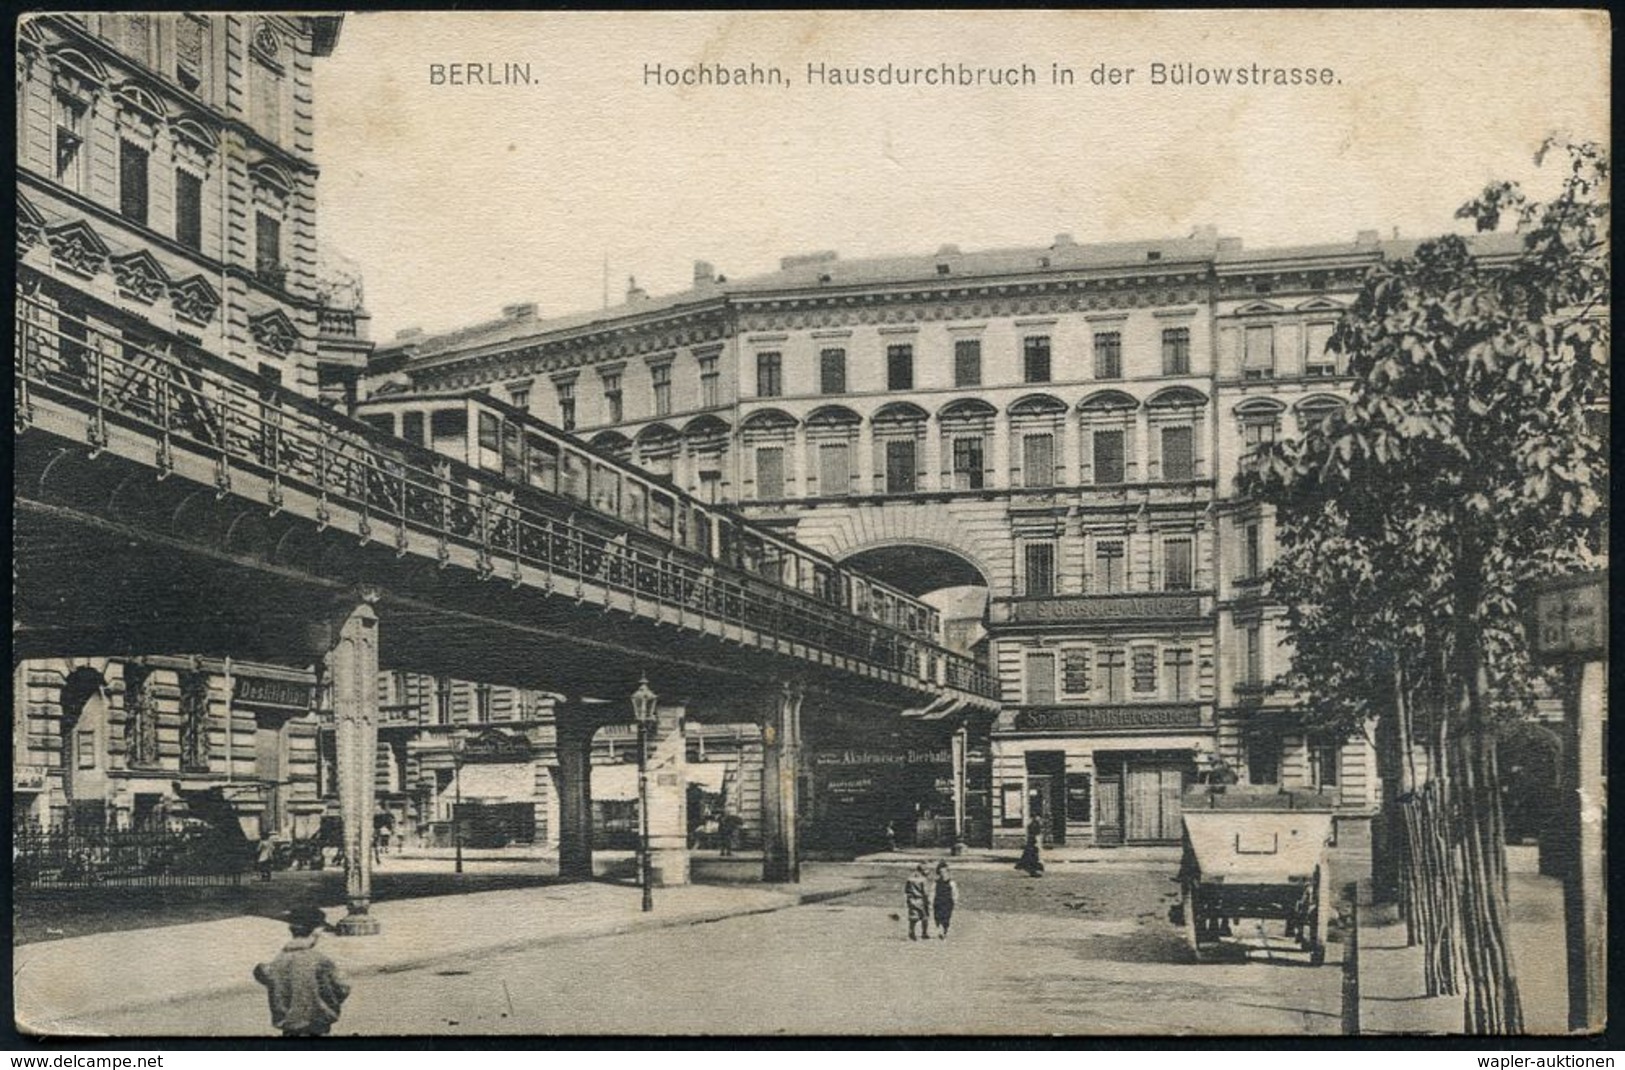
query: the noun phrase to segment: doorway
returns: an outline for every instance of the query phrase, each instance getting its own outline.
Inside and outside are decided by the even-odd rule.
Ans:
[[[1035,819],[1041,821],[1048,844],[1056,846],[1065,845],[1067,817],[1066,792],[1065,753],[1061,751],[1028,751],[1026,755],[1029,823]]]
[[[1192,763],[1188,757],[1154,753],[1138,754],[1097,753],[1096,818],[1096,842],[1103,845],[1177,843],[1182,839],[1183,831],[1181,797],[1192,774]]]

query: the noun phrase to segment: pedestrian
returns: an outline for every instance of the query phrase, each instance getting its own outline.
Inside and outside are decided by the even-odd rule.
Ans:
[[[930,933],[930,894],[929,875],[926,863],[920,862],[905,883],[905,904],[907,910],[910,940],[929,939]]]
[[[897,836],[894,822],[888,821],[885,826],[884,833],[887,845],[887,850],[890,854],[898,852]]]
[[[1040,853],[1042,833],[1042,823],[1036,816],[1028,827],[1026,844],[1015,868],[1027,872],[1030,877],[1039,877],[1044,873],[1044,867]]]
[[[269,831],[263,831],[257,847],[255,861],[259,881],[270,881],[275,854],[275,844]]]
[[[320,934],[328,928],[325,916],[320,907],[311,904],[293,908],[287,916],[291,938],[272,961],[255,965],[253,976],[267,991],[272,1026],[280,1031],[284,1037],[325,1037],[340,1015],[342,1005],[351,990],[333,960],[316,947]]]
[[[948,862],[942,861],[937,864],[935,882],[932,899],[932,913],[938,928],[938,939],[946,939],[954,911],[960,899],[957,883],[950,877]]]

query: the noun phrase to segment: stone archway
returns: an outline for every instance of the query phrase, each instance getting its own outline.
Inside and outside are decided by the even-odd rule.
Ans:
[[[109,720],[106,681],[102,672],[89,666],[80,666],[68,673],[59,691],[61,753],[62,757],[62,790],[68,810],[67,821],[73,824],[105,824],[109,783],[107,773]]]

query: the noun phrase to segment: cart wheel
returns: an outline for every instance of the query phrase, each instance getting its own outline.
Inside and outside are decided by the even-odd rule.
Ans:
[[[1314,897],[1312,907],[1307,922],[1305,936],[1310,942],[1310,962],[1312,966],[1322,966],[1325,958],[1331,909],[1329,897],[1330,881],[1326,867],[1321,866],[1316,869],[1313,883]]]
[[[1203,953],[1200,943],[1200,935],[1202,931],[1202,920],[1198,916],[1196,883],[1188,878],[1182,885],[1182,906],[1185,935],[1194,959],[1199,963],[1203,960]]]

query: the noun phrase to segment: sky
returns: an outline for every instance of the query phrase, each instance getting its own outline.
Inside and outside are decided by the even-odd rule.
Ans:
[[[696,259],[733,278],[773,271],[785,255],[835,249],[844,258],[1049,244],[1061,232],[1081,242],[1181,237],[1206,224],[1253,247],[1350,240],[1363,228],[1415,237],[1460,228],[1452,212],[1492,178],[1521,180],[1537,193],[1552,188],[1554,167],[1536,170],[1531,157],[1547,134],[1608,140],[1609,28],[1603,13],[1506,11],[579,13],[351,13],[332,57],[317,59],[315,93],[320,238],[361,271],[375,339],[387,341],[403,328],[448,329],[496,317],[503,305],[536,301],[543,317],[600,308],[621,301],[630,275],[655,296],[688,288]],[[974,71],[1032,70],[1033,85],[833,85],[810,80],[808,68],[937,69],[944,63]],[[1332,71],[1330,85],[1172,85],[1178,65]],[[740,86],[647,84],[646,71],[718,66],[781,72],[784,83]],[[528,64],[530,84],[450,85],[450,64]],[[1054,83],[1055,64],[1073,72],[1071,84]]]

